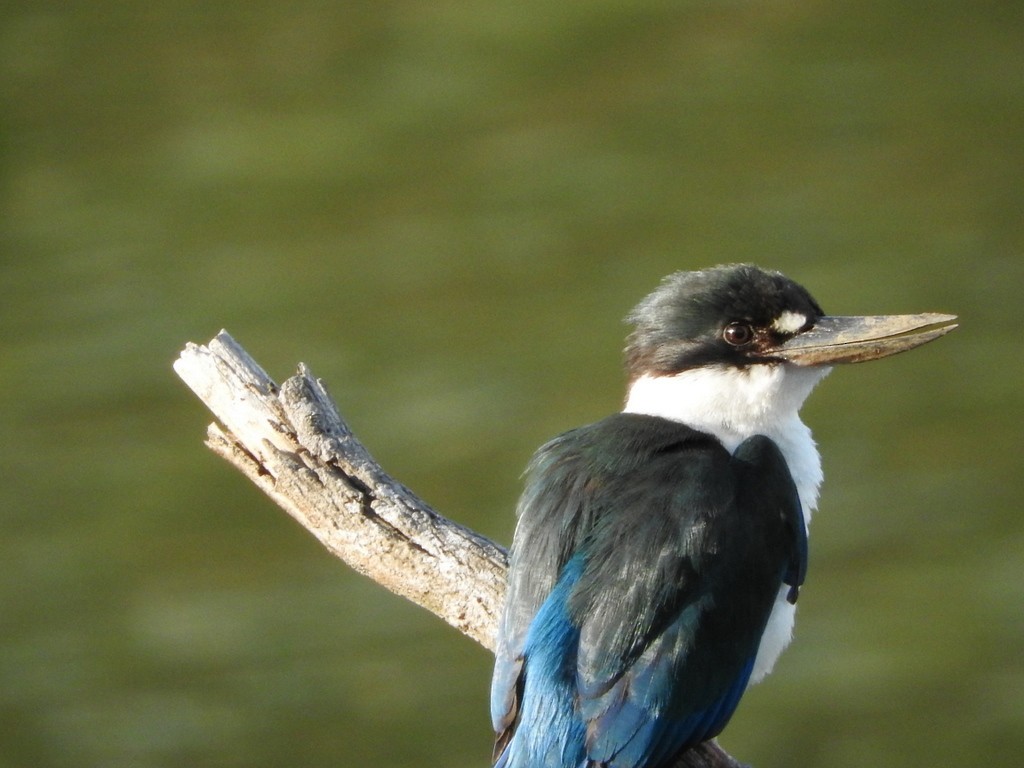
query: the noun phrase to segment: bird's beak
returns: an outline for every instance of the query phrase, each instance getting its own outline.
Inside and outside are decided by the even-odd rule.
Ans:
[[[775,349],[774,355],[794,364],[804,366],[830,365],[841,363],[853,363],[877,359],[912,349],[945,335],[957,327],[955,315],[928,313],[911,315],[865,316],[825,316],[818,319],[813,327],[796,335]]]

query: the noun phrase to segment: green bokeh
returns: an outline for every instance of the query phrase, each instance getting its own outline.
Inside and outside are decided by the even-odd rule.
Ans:
[[[798,638],[769,680],[748,694],[722,743],[754,766],[1018,766],[1024,746],[1024,527],[1022,520],[1020,297],[1024,284],[1024,11],[1013,2],[592,2],[8,3],[0,14],[0,436],[0,768],[227,766],[486,766],[489,755],[488,654],[437,621],[348,571],[200,443],[209,416],[169,369],[180,347],[226,328],[279,380],[301,359],[327,381],[348,419],[386,467],[448,515],[507,543],[522,465],[542,440],[619,407],[622,316],[664,273],[726,261],[752,261],[790,273],[836,314],[956,311],[964,326],[944,341],[894,361],[836,371],[804,409],[823,451],[827,480],[812,531],[811,579],[802,594]]]

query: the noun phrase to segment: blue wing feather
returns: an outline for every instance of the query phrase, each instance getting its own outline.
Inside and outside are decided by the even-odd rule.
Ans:
[[[582,558],[576,558],[568,563],[558,581],[529,626],[521,656],[524,670],[514,679],[510,679],[507,668],[496,674],[493,689],[497,694],[492,706],[500,720],[508,686],[521,686],[520,696],[525,704],[517,717],[515,737],[502,752],[496,765],[560,768],[580,765],[583,761],[584,727],[575,710],[576,690],[575,655],[572,650],[578,646],[579,629],[570,619],[567,607],[569,596],[582,568]]]

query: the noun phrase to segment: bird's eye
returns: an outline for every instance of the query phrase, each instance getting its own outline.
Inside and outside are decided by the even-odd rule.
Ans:
[[[733,322],[726,326],[723,331],[723,337],[726,342],[734,346],[742,346],[752,341],[754,334],[751,326],[738,322]]]

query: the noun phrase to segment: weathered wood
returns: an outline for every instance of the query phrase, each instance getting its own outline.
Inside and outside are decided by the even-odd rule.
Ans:
[[[226,332],[222,332],[206,347],[189,344],[174,365],[177,373],[210,408],[224,426],[210,425],[207,444],[241,471],[347,564],[394,592],[421,605],[488,648],[493,648],[495,627],[504,596],[506,560],[504,549],[436,513],[413,493],[387,475],[347,427],[324,388],[304,366],[279,388]]]
[[[206,346],[188,343],[173,367],[221,423],[208,426],[207,445],[239,470],[348,565],[392,591],[425,608],[492,651],[504,596],[508,557],[502,547],[438,514],[408,489],[387,475],[349,429],[320,381],[304,365],[280,386],[223,330]],[[683,754],[675,768],[742,768],[712,741]]]

